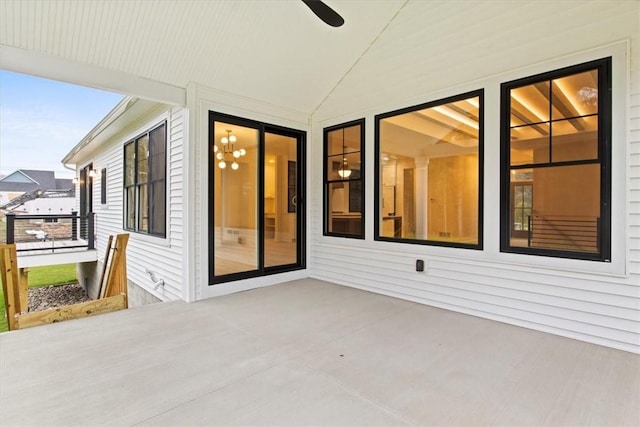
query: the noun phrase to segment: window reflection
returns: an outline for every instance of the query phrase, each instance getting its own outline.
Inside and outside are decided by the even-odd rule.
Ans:
[[[126,143],[124,149],[124,226],[127,230],[164,237],[166,233],[166,141],[166,122]]]

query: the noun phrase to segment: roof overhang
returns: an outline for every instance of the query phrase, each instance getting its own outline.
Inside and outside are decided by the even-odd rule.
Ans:
[[[186,89],[190,83],[310,115],[316,110],[405,5],[408,0],[380,0],[373,2],[334,0],[328,2],[346,21],[341,28],[330,27],[317,18],[302,1],[222,0],[206,2],[198,1],[148,1],[144,0],[73,2],[61,0],[2,0],[0,6],[0,66],[4,69],[111,91],[173,105],[185,105]]]
[[[62,164],[75,164],[79,162],[105,142],[123,130],[135,119],[149,111],[162,105],[161,103],[128,96],[119,103],[73,148],[65,156],[62,160]]]
[[[172,105],[186,105],[186,89],[130,74],[66,59],[40,52],[0,44],[0,67],[6,70],[65,82],[124,94]]]

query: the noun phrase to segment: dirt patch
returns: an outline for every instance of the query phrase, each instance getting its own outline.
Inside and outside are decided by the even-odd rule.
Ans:
[[[52,308],[75,304],[81,302],[91,301],[82,287],[76,282],[71,284],[55,285],[28,289],[28,298],[29,312],[40,311]]]

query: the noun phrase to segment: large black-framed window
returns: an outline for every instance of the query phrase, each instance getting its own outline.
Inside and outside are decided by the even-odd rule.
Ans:
[[[375,119],[375,192],[377,199],[375,203],[375,227],[374,238],[378,240],[473,249],[483,249],[483,213],[484,91],[481,89],[455,96],[378,115]]]
[[[611,58],[606,58],[504,83],[501,88],[501,251],[505,252],[610,262],[611,242],[611,87]]]
[[[161,237],[166,237],[166,122],[163,123],[138,136],[124,145],[124,221],[123,228],[130,231]]]
[[[324,221],[323,231],[324,235],[364,239],[364,196],[365,192],[364,179],[364,134],[365,118],[323,129],[324,131]]]

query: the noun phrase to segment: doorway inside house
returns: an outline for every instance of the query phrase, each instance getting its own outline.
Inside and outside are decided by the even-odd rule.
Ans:
[[[524,241],[527,239],[530,228],[530,220],[533,210],[533,185],[531,181],[511,182],[511,199],[512,203],[511,210],[511,235],[514,240],[514,244],[518,244],[514,239],[519,239],[520,245],[524,245]]]
[[[304,264],[303,241],[304,208],[302,204],[303,150],[304,132],[287,129],[235,117],[211,113],[209,127],[210,231],[210,284],[214,284],[303,268]]]

